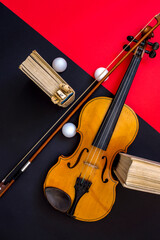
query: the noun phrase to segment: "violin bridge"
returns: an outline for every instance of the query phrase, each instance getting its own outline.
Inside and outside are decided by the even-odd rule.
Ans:
[[[83,163],[88,166],[95,169],[98,169],[98,166],[94,164],[90,163],[86,161],[83,162]]]

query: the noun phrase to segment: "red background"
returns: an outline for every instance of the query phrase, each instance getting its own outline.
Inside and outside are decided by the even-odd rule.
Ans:
[[[8,0],[2,0],[1,2],[27,23],[37,31],[87,72],[93,76],[94,71],[99,67],[106,67],[116,56],[122,49],[123,45],[127,42],[126,37],[129,35],[135,35],[154,16],[158,14],[157,10],[160,4],[158,0],[152,1],[146,0],[145,2],[136,0],[132,2],[125,0],[116,0],[112,1],[100,0],[80,0],[82,1],[66,0],[57,1],[51,0],[40,1],[36,0],[32,1]],[[126,102],[135,112],[159,132],[160,132],[160,102],[159,98],[160,82],[160,50],[158,49],[156,58],[150,59],[146,53],[139,68],[126,101]],[[130,61],[130,56],[110,77],[104,85],[109,90],[114,94]],[[160,27],[155,30],[155,37],[151,41],[160,43]]]

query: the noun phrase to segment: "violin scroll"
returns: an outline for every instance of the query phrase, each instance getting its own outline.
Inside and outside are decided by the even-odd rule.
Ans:
[[[153,28],[150,26],[148,26],[145,28],[144,29],[142,32],[142,36],[143,36],[151,30]],[[153,38],[154,36],[153,30],[148,36],[147,39]]]
[[[151,58],[154,58],[156,56],[156,52],[155,49],[156,51],[159,47],[159,43],[155,42],[155,43],[150,42],[147,40],[153,37],[154,37],[154,33],[152,32],[151,32],[146,39],[142,41],[140,45],[142,48],[146,48],[147,44],[148,45],[153,48],[151,49],[153,50],[149,50],[151,51],[145,49],[144,52],[148,54],[149,54],[150,59]],[[151,31],[152,27],[148,26],[142,31],[142,37],[147,33],[150,31]],[[134,42],[136,43],[139,41],[132,36],[127,36],[127,40],[130,42]],[[124,50],[126,51],[130,51],[130,49],[131,49],[129,45],[125,44],[123,47]]]

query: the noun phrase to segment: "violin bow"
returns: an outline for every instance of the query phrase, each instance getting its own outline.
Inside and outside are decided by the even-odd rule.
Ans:
[[[90,88],[94,85],[97,80],[103,73],[103,71],[94,81],[81,95],[69,108],[53,125],[42,137],[30,150],[19,162],[5,177],[1,182],[0,185],[0,198],[6,192],[17,179],[28,167],[37,156],[45,147],[57,133],[63,126],[76,112],[85,102],[95,91],[104,81],[130,54],[132,52],[136,49],[138,45],[140,45],[143,40],[147,38],[160,24],[160,13],[159,13],[150,20],[146,25],[133,39],[117,56],[107,67],[106,69],[112,65],[115,61],[133,41],[148,25],[154,18],[158,21],[157,22],[140,40],[122,57],[110,70],[92,89],[73,110],[62,122],[56,129],[45,141],[32,156],[22,167],[22,168],[16,171],[18,167],[24,160],[35,148],[50,132],[58,123],[70,110]],[[15,171],[15,173],[10,180],[8,180],[9,176]]]

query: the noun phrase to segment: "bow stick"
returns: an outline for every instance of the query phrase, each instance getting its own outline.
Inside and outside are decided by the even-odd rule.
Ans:
[[[8,183],[7,179],[11,174],[28,155],[41,141],[52,129],[73,106],[90,88],[96,81],[96,79],[84,92],[72,105],[62,116],[47,132],[32,148],[17,165],[13,168],[9,174],[7,174],[5,178],[1,181],[0,186],[0,197],[7,191],[16,180],[28,167],[37,156],[51,140],[56,134],[63,126],[74,114],[83,104],[94,92],[104,81],[130,54],[132,52],[136,49],[138,45],[140,45],[142,41],[148,37],[160,24],[160,14],[157,14],[154,18],[150,20],[150,21],[143,29],[155,18],[157,22],[140,40],[123,56],[99,82],[93,88],[82,100],[66,118],[57,128],[47,139],[32,156],[23,166],[22,168],[15,173],[9,182]],[[141,30],[125,48],[112,62],[109,66],[112,64],[131,43],[138,36],[142,30]],[[102,75],[103,73],[99,74]]]

